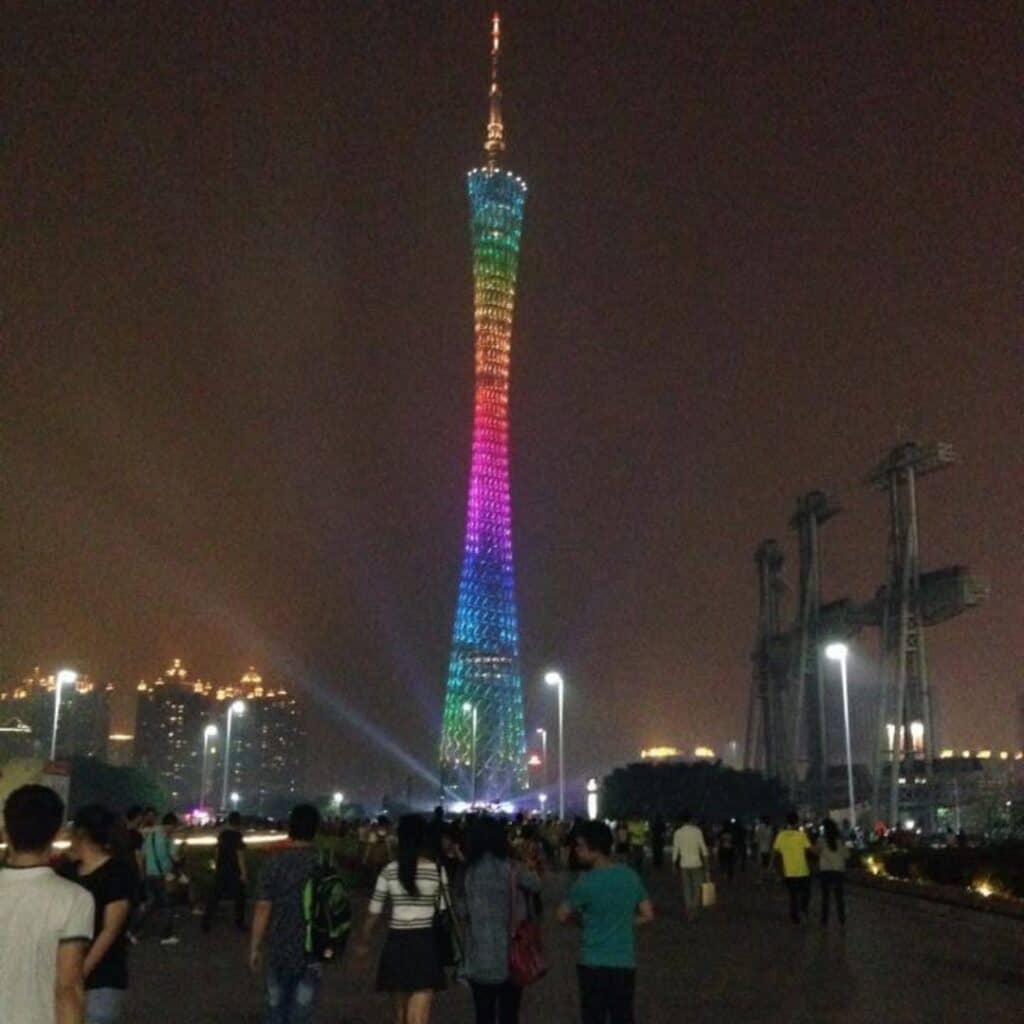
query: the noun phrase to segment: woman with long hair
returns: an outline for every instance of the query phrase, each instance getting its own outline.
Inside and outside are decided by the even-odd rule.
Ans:
[[[463,893],[466,927],[466,955],[464,973],[470,984],[474,1000],[476,1024],[517,1024],[523,990],[509,977],[509,939],[517,923],[533,914],[534,900],[540,889],[540,880],[536,873],[523,863],[513,865],[510,860],[508,837],[504,824],[492,818],[481,818],[472,825],[467,836],[467,866],[465,871]]]
[[[827,926],[829,918],[830,891],[834,894],[837,914],[840,925],[845,925],[844,879],[848,855],[848,849],[841,839],[839,829],[834,820],[826,818],[823,823],[823,836],[818,839],[816,849],[818,864],[818,876],[821,888],[822,909],[821,914],[822,925]]]
[[[99,805],[88,805],[76,813],[71,834],[71,852],[75,867],[74,879],[92,894],[95,902],[94,937],[85,958],[83,970],[85,977],[85,1024],[113,1024],[122,1019],[124,998],[127,987],[127,945],[126,932],[129,914],[138,883],[136,875],[120,856],[113,856],[117,832],[117,820],[114,814]]]
[[[389,908],[389,925],[378,969],[376,989],[393,994],[393,1024],[428,1024],[434,993],[445,988],[443,957],[435,922],[435,912],[451,905],[445,871],[429,855],[429,838],[425,820],[415,815],[406,815],[399,820],[397,858],[386,865],[378,876],[357,952],[366,956],[373,929],[387,904]]]

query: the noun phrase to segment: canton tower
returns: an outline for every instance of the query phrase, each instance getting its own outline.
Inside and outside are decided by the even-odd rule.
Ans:
[[[495,13],[492,24],[490,104],[484,153],[485,165],[468,173],[474,290],[475,360],[475,395],[471,467],[465,540],[443,716],[440,761],[442,789],[447,795],[468,801],[505,801],[526,788],[526,755],[512,545],[509,473],[509,379],[512,323],[526,183],[500,166],[505,147],[498,76],[500,21]]]

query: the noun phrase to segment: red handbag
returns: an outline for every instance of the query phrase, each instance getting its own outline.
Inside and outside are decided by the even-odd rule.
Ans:
[[[525,987],[537,981],[549,971],[549,965],[543,950],[542,935],[539,921],[533,917],[529,910],[526,917],[516,922],[517,883],[514,871],[510,873],[510,919],[511,929],[509,943],[509,980],[518,987]]]

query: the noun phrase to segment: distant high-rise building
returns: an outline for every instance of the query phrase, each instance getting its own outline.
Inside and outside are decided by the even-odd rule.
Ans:
[[[58,759],[80,756],[105,757],[109,729],[111,686],[100,686],[83,675],[73,683],[63,685],[60,692],[60,709],[56,751]],[[11,732],[0,735],[18,738],[16,746],[27,757],[48,758],[53,735],[55,680],[54,675],[43,675],[37,667],[33,673],[18,684],[0,692],[0,727],[10,723]],[[28,727],[26,732],[20,726]]]
[[[255,668],[250,668],[234,686],[218,688],[210,692],[211,704],[222,739],[225,735],[227,710],[234,701],[243,700],[246,709],[240,714],[233,715],[228,782],[228,791],[239,793],[239,807],[262,813],[268,811],[275,799],[295,797],[303,787],[306,746],[306,729],[301,707],[293,691],[283,685],[265,681]],[[219,770],[223,773],[223,761],[218,758]]]
[[[239,810],[258,813],[274,810],[282,797],[286,802],[298,795],[303,785],[306,748],[306,732],[301,706],[291,689],[282,684],[267,682],[251,667],[237,683],[224,686],[190,677],[180,660],[175,660],[163,675],[153,683],[140,683],[134,742],[137,763],[152,770],[165,785],[179,810],[198,805],[204,798],[207,806],[230,804],[230,793],[237,793]],[[228,710],[239,700],[243,707],[230,715],[230,743],[228,735]],[[207,742],[204,759],[204,736],[209,726],[216,729]]]
[[[208,701],[203,681],[190,679],[188,672],[179,659],[175,659],[165,672],[153,683],[139,682],[135,732],[135,751],[137,763],[153,772],[166,788],[175,806],[181,808],[198,802],[202,746],[202,731],[205,724]]]

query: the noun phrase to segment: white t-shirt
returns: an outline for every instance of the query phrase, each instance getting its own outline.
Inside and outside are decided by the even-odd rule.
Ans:
[[[771,854],[773,846],[773,834],[771,826],[759,821],[755,829],[755,838],[757,847],[759,854],[764,855]]]
[[[701,868],[708,856],[708,852],[702,832],[696,825],[686,824],[677,829],[673,837],[673,862],[684,868]]]
[[[84,888],[55,874],[50,867],[5,868],[0,871],[0,1019],[21,1024],[53,1024],[56,1019],[55,998],[58,948],[61,943],[78,940],[88,942],[93,938],[94,904],[92,895]]]

